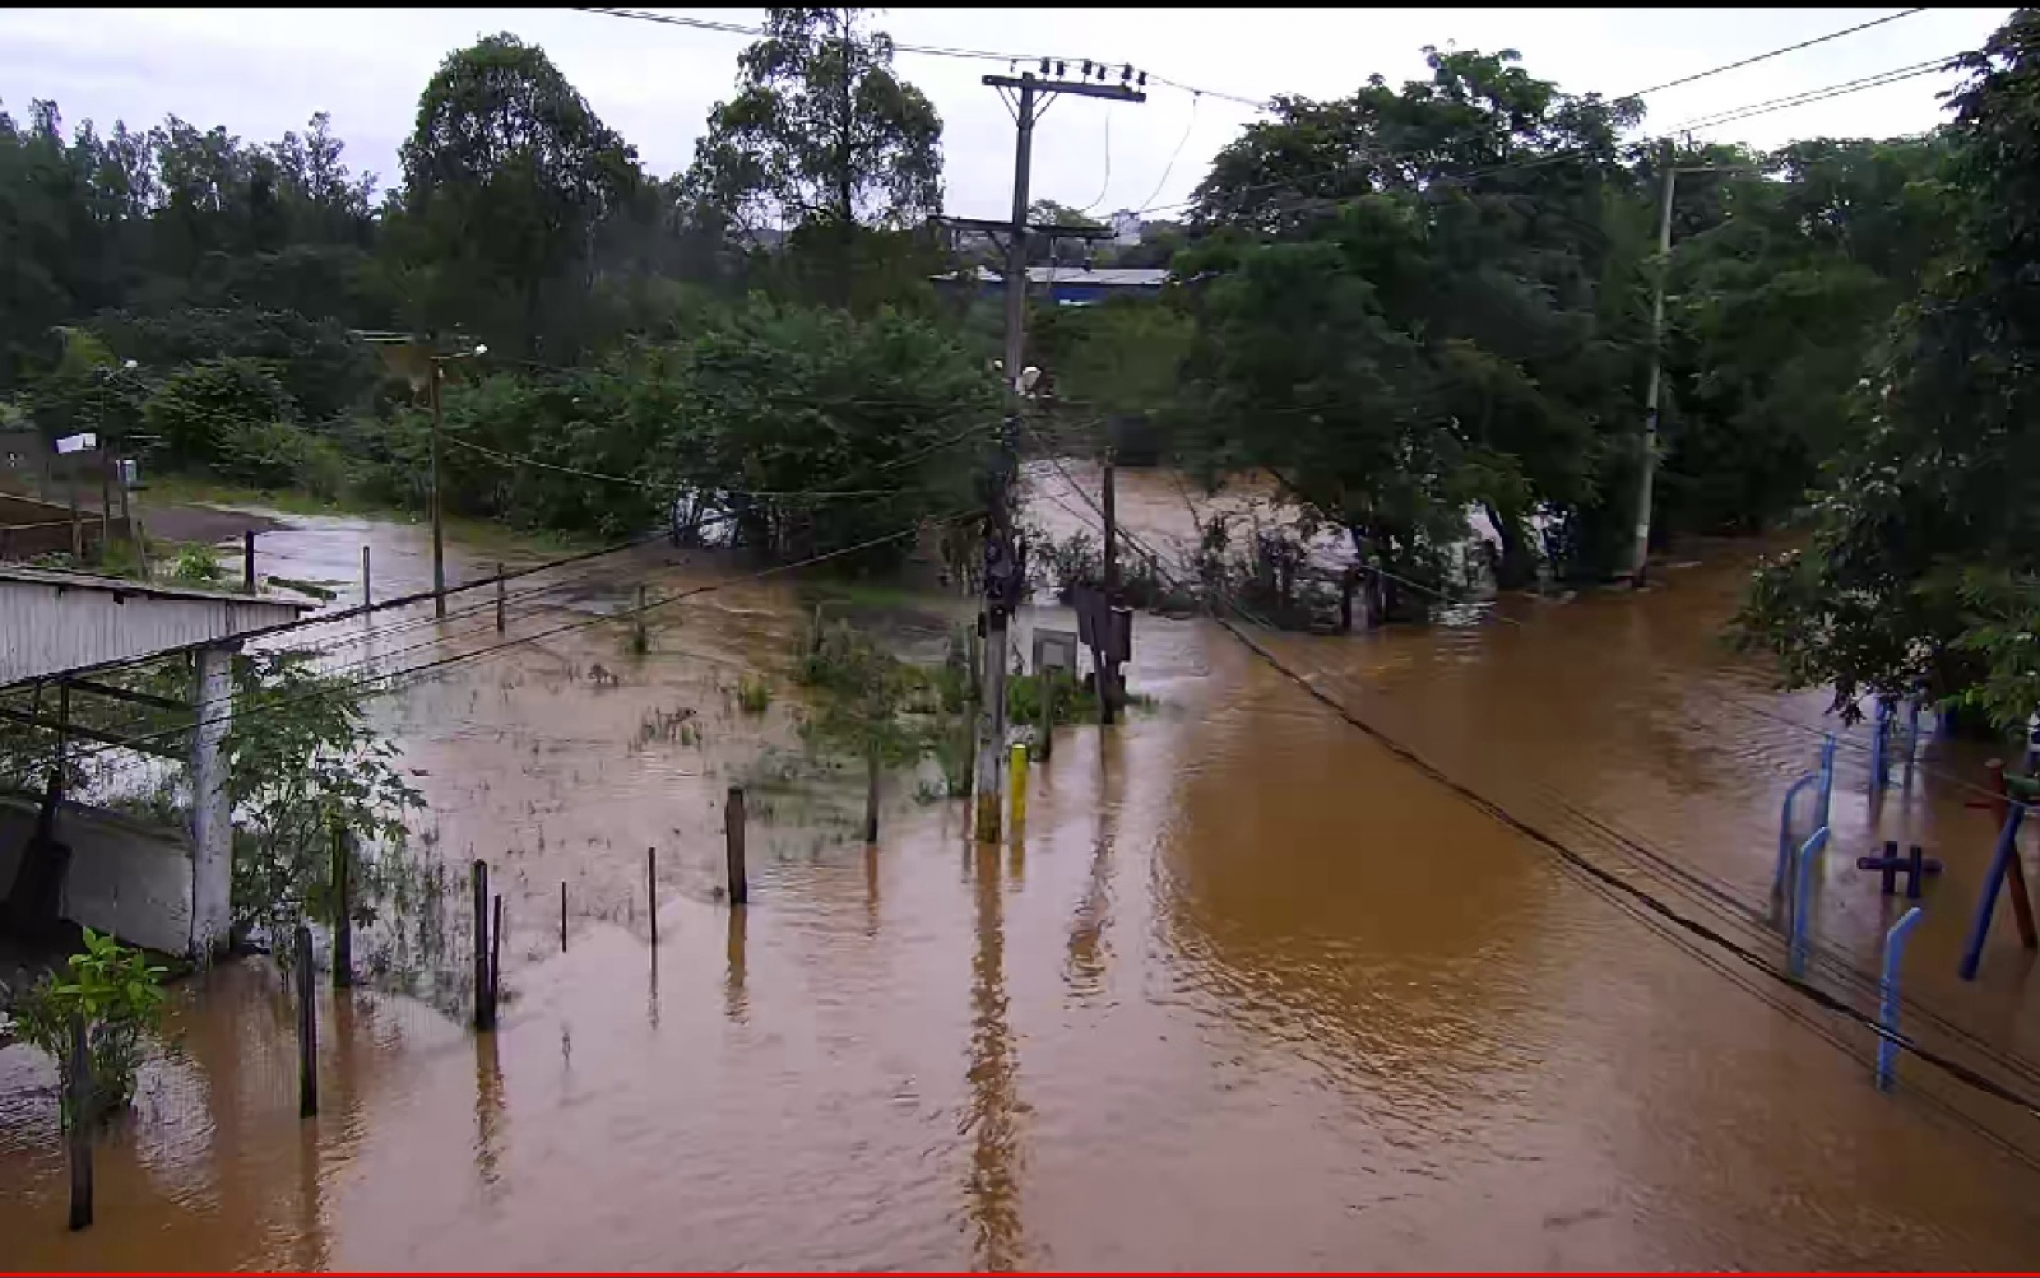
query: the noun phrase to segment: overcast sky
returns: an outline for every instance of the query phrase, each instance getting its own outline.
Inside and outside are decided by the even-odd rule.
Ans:
[[[541,46],[596,109],[660,175],[685,167],[710,106],[731,94],[743,37],[579,11],[542,9],[222,10],[0,10],[0,105],[20,118],[32,98],[55,98],[66,121],[147,126],[172,113],[201,128],[222,124],[245,140],[272,140],[325,109],[356,173],[374,171],[390,187],[421,89],[447,51],[502,29]],[[1344,96],[1377,72],[1392,84],[1423,75],[1422,46],[1519,50],[1526,70],[1574,92],[1628,93],[1896,13],[1899,9],[1525,10],[903,9],[882,11],[874,24],[902,43],[1128,62],[1178,83],[1259,100],[1276,93]],[[1154,84],[1141,106],[1064,97],[1046,114],[1036,136],[1033,194],[1102,213],[1184,200],[1215,153],[1256,113],[1250,106]],[[1647,98],[1649,130],[1925,62],[1978,46],[2009,13],[2007,9],[1932,9]],[[902,52],[896,68],[928,94],[943,117],[948,211],[965,216],[1003,217],[1010,197],[1014,131],[1005,108],[978,77],[1005,64]],[[1700,136],[1770,146],[1807,136],[1891,136],[1931,128],[1953,77],[1933,74],[1704,131]],[[763,10],[667,9],[659,12],[755,25]]]

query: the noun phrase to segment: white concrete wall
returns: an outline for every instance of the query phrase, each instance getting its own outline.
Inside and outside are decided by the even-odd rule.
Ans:
[[[60,913],[73,922],[119,936],[123,941],[174,954],[185,953],[191,939],[191,861],[188,841],[174,831],[133,821],[117,814],[66,802],[57,813],[56,836],[71,847],[69,870],[60,898]],[[24,848],[34,832],[37,805],[31,800],[0,795],[0,895],[12,888]]]

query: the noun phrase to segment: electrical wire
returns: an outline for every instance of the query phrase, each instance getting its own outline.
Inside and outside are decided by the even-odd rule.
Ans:
[[[1957,55],[1947,57],[1846,82],[1825,88],[1783,98],[1676,126],[1672,132],[1690,132],[1745,120],[1792,108],[1944,72],[1949,69],[1949,64]]]
[[[1667,132],[1679,132],[1691,127],[1710,127],[1866,90],[1939,71],[1949,59],[1940,59],[1933,65],[1913,64],[1813,90],[1789,99],[1774,99],[1727,109],[1699,125],[1677,127]],[[1354,170],[1425,158],[1426,152],[1372,155],[1276,181],[1241,186],[1224,193],[1232,200],[1256,193],[1293,187],[1299,179],[1331,177]],[[1586,148],[1568,147],[1462,174],[1442,174],[1439,180],[1463,182],[1510,171],[1535,167],[1579,156]],[[1179,201],[1151,204],[1133,211],[1137,214],[1191,207],[1201,202],[1198,196]],[[1306,197],[1335,204],[1354,197]]]
[[[1912,8],[1811,39],[1697,73],[1681,77],[1621,96],[1625,98],[1638,98],[1688,84],[1821,44],[1923,12],[1925,8]]]
[[[809,567],[921,534],[926,525],[953,523],[980,515],[981,511],[970,509],[916,522],[909,527],[795,561],[693,587],[607,613],[568,622],[538,632],[396,670],[373,673],[337,688],[323,687],[298,696],[262,703],[258,709],[242,715],[271,713],[302,701],[360,691],[368,695],[395,690],[402,680],[586,628],[647,613],[687,599]],[[173,738],[209,726],[230,724],[236,716],[230,707],[225,713],[130,738],[119,746],[101,745],[74,753],[70,758],[83,761],[115,749],[131,749],[137,744]],[[372,685],[388,682],[388,686],[375,690]]]
[[[1111,126],[1114,103],[1108,101],[1103,116],[1104,157],[1103,162],[1104,174],[1100,190],[1096,198],[1084,207],[1075,211],[1081,214],[1089,214],[1103,203],[1109,191],[1112,171]]]
[[[429,588],[383,600],[242,632],[238,639],[251,641],[347,621],[432,600],[439,592]],[[656,542],[668,536],[665,532],[644,534],[599,548],[573,553],[525,567],[446,587],[443,595],[452,596],[626,551]],[[854,471],[854,479],[885,473],[980,436],[997,427],[997,422],[980,422],[900,456]],[[159,660],[181,648],[66,670],[64,677],[79,677],[135,667]],[[749,493],[753,496],[781,498],[819,498],[835,494],[836,488]],[[372,632],[383,636],[426,621],[422,618]],[[0,688],[0,692],[46,681],[53,676],[39,676]],[[731,514],[710,515],[708,522],[720,522],[735,517]],[[471,612],[493,607],[492,600],[473,605]],[[515,458],[517,464],[540,464],[531,458]],[[535,592],[546,593],[563,587],[564,582]],[[898,490],[864,490],[868,493],[890,494]],[[611,476],[598,476],[632,484],[638,482]],[[434,616],[433,624],[444,619]]]
[[[1829,1012],[1842,1015],[1967,1085],[2040,1119],[2040,1104],[1955,1060],[1923,1046],[1907,1034],[1891,1030],[1843,1000],[1798,977],[1778,970],[1750,949],[1708,925],[1680,914],[1663,900],[1591,861],[1558,839],[1455,780],[1410,747],[1360,717],[1322,689],[1310,677],[1297,672],[1227,618],[1212,613],[1212,620],[1256,655],[1342,719],[1473,806],[1557,854],[1563,863],[1609,890],[1620,894],[1665,922],[1725,951],[1753,971],[1781,984]],[[1071,485],[1102,516],[1102,511],[1083,488]],[[1180,588],[1149,551],[1159,573]],[[1121,537],[1138,546],[1138,540],[1122,530]],[[1227,606],[1242,612],[1235,603],[1227,599]]]
[[[1097,59],[1051,54],[985,50],[894,41],[893,46],[896,52],[956,59],[1008,63],[1080,63],[1088,60],[1101,67],[1109,65]],[[770,34],[765,28],[678,15],[662,14],[630,9],[577,6],[578,11],[591,14],[644,21],[727,34],[761,37]],[[1261,110],[1267,109],[1265,101],[1215,90],[1198,88],[1148,71],[1146,75],[1153,83],[1182,91],[1205,94]]]
[[[1191,112],[1183,132],[1171,153],[1163,172],[1142,208],[1136,210],[1134,215],[1139,216],[1158,206],[1153,203],[1173,172],[1173,168],[1196,124],[1201,95],[1193,93]]]

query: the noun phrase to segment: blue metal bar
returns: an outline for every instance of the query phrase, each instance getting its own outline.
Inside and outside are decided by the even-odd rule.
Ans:
[[[2008,861],[2017,855],[2017,837],[2026,809],[2025,803],[2015,801],[2009,804],[2007,817],[2001,831],[1966,943],[1959,973],[1963,980],[1975,980],[1997,900],[2009,868]]]
[[[1835,771],[1835,761],[1838,744],[1835,734],[1829,733],[1824,740],[1821,756],[1821,783],[1817,827],[1825,827],[1830,824],[1831,804]]]
[[[1900,970],[1905,943],[1910,932],[1922,915],[1921,907],[1916,906],[1909,909],[1888,931],[1884,948],[1881,988],[1880,1023],[1882,1029],[1877,1054],[1876,1081],[1879,1090],[1890,1091],[1893,1084],[1899,1045],[1896,1040],[1900,1017]]]
[[[1814,859],[1825,846],[1829,837],[1829,829],[1823,824],[1797,849],[1788,951],[1788,966],[1790,974],[1797,978],[1803,976],[1806,963],[1811,897],[1809,870]]]
[[[1782,900],[1787,886],[1787,873],[1794,844],[1791,838],[1791,815],[1795,798],[1807,788],[1821,780],[1818,773],[1808,773],[1793,782],[1786,792],[1781,808],[1778,847],[1772,887],[1773,900]]]
[[[1910,791],[1913,781],[1920,734],[1921,704],[1916,696],[1909,701],[1906,747],[1905,770],[1905,787]]]

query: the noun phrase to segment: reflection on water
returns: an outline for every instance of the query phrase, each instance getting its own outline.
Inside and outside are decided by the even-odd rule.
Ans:
[[[1025,1259],[1019,1200],[1021,1161],[1015,1047],[1008,1021],[1004,974],[1003,909],[999,846],[982,842],[976,846],[973,870],[976,944],[971,967],[972,1022],[968,1068],[969,1102],[959,1129],[972,1140],[965,1198],[972,1229],[972,1259],[978,1268],[1005,1272],[1021,1267]]]
[[[39,1267],[644,1268],[2019,1267],[2040,1248],[2036,1123],[1907,1059],[1897,1097],[1873,1089],[1870,1036],[1677,932],[1613,907],[1551,856],[1355,731],[1205,622],[1140,619],[1131,677],[1162,706],[1108,731],[1072,724],[1031,777],[1027,828],[1007,847],[967,843],[965,804],[901,804],[870,849],[860,841],[861,768],[755,790],[749,907],[722,902],[722,796],[770,747],[796,748],[789,695],[755,718],[734,706],[735,677],[789,652],[802,610],[790,586],[771,581],[704,596],[660,618],[643,658],[599,624],[471,663],[376,706],[432,807],[420,843],[456,869],[484,856],[507,905],[501,1028],[477,1039],[465,1025],[463,918],[413,945],[411,966],[448,969],[444,1009],[387,988],[321,998],[322,1115],[300,1123],[289,996],[259,961],[223,967],[175,992],[171,1052],[147,1066],[136,1116],[100,1140],[98,1225],[69,1236],[51,1071],[27,1048],[0,1050],[0,1229],[10,1262]],[[1783,697],[1715,641],[1749,557],[1731,548],[1639,595],[1505,601],[1480,624],[1269,644],[1331,696],[1582,855],[1776,960],[1777,941],[1737,911],[1766,905],[1780,794],[1818,749],[1819,697]],[[1989,853],[1989,814],[1962,807],[1973,751],[1934,741],[1912,789],[1867,796],[1859,729],[1845,748],[1819,902],[1822,983],[1860,1006],[1894,907],[1852,858],[1885,837],[1916,840],[1947,862],[1907,961],[1908,1028],[1990,1075],[2038,1092],[2031,959],[2002,926],[1973,985],[1953,979],[1956,950]],[[513,634],[604,611],[648,573],[664,589],[714,578],[713,559],[650,552],[518,609]],[[1165,479],[1123,471],[1120,508],[1136,531],[1179,536],[1188,516]],[[650,949],[643,848],[657,847],[662,905],[658,951]],[[554,926],[562,881],[571,884],[569,952]],[[384,640],[390,652],[435,634],[430,623]]]

